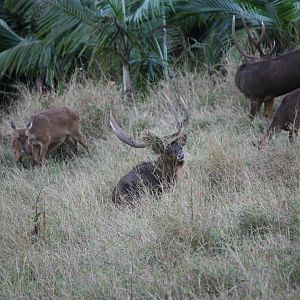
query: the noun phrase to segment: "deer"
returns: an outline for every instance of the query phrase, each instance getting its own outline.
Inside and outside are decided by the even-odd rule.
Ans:
[[[292,144],[294,140],[294,135],[298,137],[298,131],[300,127],[300,87],[285,96],[282,101],[275,114],[271,123],[267,129],[265,133],[258,143],[259,150],[263,150],[268,142],[270,140],[274,133],[280,132],[282,130],[289,131],[289,140]]]
[[[14,152],[16,165],[20,165],[25,169],[34,166],[34,164],[31,145],[28,142],[28,138],[25,132],[25,128],[20,128],[22,129],[17,128],[14,122],[10,123],[14,128],[14,133],[11,140],[11,144]],[[77,155],[78,148],[77,141],[73,139],[69,134],[65,141],[55,149],[55,144],[50,145],[46,155],[46,158],[50,156],[58,160],[68,160]]]
[[[252,120],[259,111],[264,102],[264,116],[270,119],[272,116],[274,98],[290,92],[300,87],[300,49],[296,49],[274,58],[272,55],[275,49],[275,42],[268,53],[263,50],[261,44],[265,36],[266,29],[264,23],[262,22],[261,36],[257,39],[255,39],[243,17],[242,18],[243,25],[247,33],[249,40],[261,55],[259,57],[254,55],[248,54],[241,48],[238,42],[235,31],[235,16],[233,16],[232,25],[232,38],[235,45],[241,55],[247,59],[247,62],[238,67],[235,76],[235,83],[238,89],[243,93],[245,97],[250,99],[251,107],[249,116]]]
[[[85,143],[81,131],[79,114],[69,107],[64,106],[60,107],[55,107],[45,111],[40,112],[32,116],[25,128],[18,128],[14,121],[11,122],[11,126],[14,131],[13,135],[12,144],[15,154],[15,158],[17,162],[21,161],[24,155],[32,155],[33,159],[33,166],[41,166],[47,154],[51,153],[64,143],[70,144],[72,148],[76,147],[76,154],[77,152],[77,142],[81,144],[90,156],[89,148]]]
[[[187,105],[181,97],[180,100],[184,114],[182,122],[175,108],[166,94],[171,110],[176,122],[176,132],[161,138],[150,132],[146,132],[142,137],[142,141],[138,141],[130,136],[118,125],[110,111],[110,125],[113,133],[124,143],[134,148],[147,148],[153,151],[159,157],[154,161],[142,162],[137,165],[128,173],[119,180],[112,194],[112,201],[116,204],[126,204],[133,205],[148,191],[150,194],[158,196],[165,190],[170,189],[178,179],[184,164],[184,155],[183,148],[187,141],[187,136],[186,129],[189,123],[190,114]]]

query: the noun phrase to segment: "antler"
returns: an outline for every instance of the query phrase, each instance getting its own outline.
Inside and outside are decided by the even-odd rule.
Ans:
[[[182,97],[180,97],[181,104],[184,112],[184,117],[182,121],[181,122],[178,114],[172,102],[165,92],[163,92],[163,93],[167,100],[170,106],[170,108],[176,122],[176,125],[177,131],[173,134],[169,136],[168,136],[164,138],[168,138],[177,139],[181,134],[181,132],[186,131],[184,130],[188,127],[190,115],[188,108],[188,107]]]
[[[120,127],[115,120],[112,114],[112,112],[110,112],[110,120],[109,120],[112,130],[119,139],[123,142],[127,144],[132,147],[139,148],[145,148],[149,143],[148,138],[149,140],[149,136],[151,136],[151,141],[153,141],[154,137],[157,144],[159,139],[161,142],[161,139],[151,134],[148,134],[145,139],[146,143],[142,143],[135,140],[131,137],[121,128]],[[181,104],[183,108],[184,114],[183,120],[181,122],[179,116],[172,102],[166,94],[165,92],[164,94],[170,106],[171,111],[176,121],[176,123],[177,131],[173,134],[164,138],[164,139],[169,139],[175,140],[179,138],[181,134],[187,127],[189,123],[190,114],[187,106],[184,100],[180,97]]]
[[[181,124],[180,119],[175,107],[170,99],[164,91],[163,92],[163,93],[169,104],[170,109],[174,118],[176,122],[176,127],[179,132],[181,129]]]
[[[187,104],[185,102],[181,96],[180,98],[181,104],[183,108],[184,112],[184,117],[181,124],[182,124],[182,130],[185,131],[189,124],[190,114]]]
[[[249,28],[246,23],[244,16],[242,15],[241,17],[243,25],[246,31],[250,42],[252,42],[252,43],[259,52],[261,57],[265,55],[262,49],[261,48],[261,44],[265,35],[265,29],[266,31],[263,21],[262,22],[262,31],[260,36],[258,40],[255,40],[255,39]]]
[[[258,57],[254,56],[248,54],[244,51],[242,49],[239,44],[237,40],[235,29],[235,15],[233,16],[232,25],[232,38],[235,45],[238,50],[242,56],[243,56],[250,59],[258,59],[256,58]]]
[[[145,144],[136,141],[131,137],[121,128],[119,126],[115,120],[111,112],[110,113],[110,125],[113,131],[118,138],[123,142],[127,144],[132,147],[137,148],[145,148]]]
[[[265,36],[266,29],[264,24],[262,21],[262,31],[260,36],[256,41],[255,39],[249,28],[246,23],[244,16],[242,15],[241,17],[243,25],[247,33],[249,40],[255,47],[259,52],[260,53],[260,57],[271,56],[273,53],[275,49],[275,42],[274,42],[270,52],[268,53],[264,53],[263,48],[262,50],[261,44]],[[232,38],[236,47],[241,54],[242,55],[247,58],[252,59],[257,59],[257,57],[246,53],[241,48],[238,43],[235,31],[235,16],[233,16],[232,25]]]

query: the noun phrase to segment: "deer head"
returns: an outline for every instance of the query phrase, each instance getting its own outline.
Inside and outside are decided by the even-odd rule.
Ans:
[[[18,128],[15,123],[13,121],[10,123],[13,130],[12,146],[14,151],[15,157],[16,162],[21,162],[21,161],[26,155],[31,154],[31,147],[28,142],[28,133],[26,128]]]
[[[184,132],[188,125],[189,121],[189,114],[187,106],[182,98],[180,98],[181,102],[184,112],[184,118],[182,122],[181,122],[174,106],[171,101],[167,98],[169,102],[171,110],[175,119],[177,131],[171,135],[168,135],[161,138],[155,135],[150,132],[145,133],[142,137],[142,142],[135,140],[131,137],[118,125],[113,116],[110,112],[110,125],[112,129],[115,134],[121,141],[130,146],[136,148],[148,148],[152,150],[155,154],[164,156],[167,160],[176,162],[180,162],[184,160],[184,154],[182,148],[185,144],[188,136]]]

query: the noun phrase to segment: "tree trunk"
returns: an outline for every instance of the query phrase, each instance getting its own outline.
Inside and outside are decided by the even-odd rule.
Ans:
[[[163,6],[163,47],[164,71],[164,76],[166,80],[168,77],[169,70],[168,69],[168,59],[167,55],[168,51],[167,46],[167,35],[166,20],[165,13],[165,9]]]
[[[124,100],[133,100],[132,84],[130,74],[130,66],[129,61],[123,61],[123,88]]]
[[[127,37],[124,33],[123,40],[124,45],[123,68],[123,97],[125,101],[128,100],[133,100],[132,85],[130,74],[130,49],[128,43]],[[125,0],[122,0],[122,10],[124,22],[124,28],[126,31],[126,13]]]

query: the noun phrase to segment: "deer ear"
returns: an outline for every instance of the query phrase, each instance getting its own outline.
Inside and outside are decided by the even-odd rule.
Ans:
[[[11,121],[10,124],[12,128],[12,129],[16,130],[17,128],[17,127],[14,121]]]
[[[186,144],[187,140],[187,134],[182,135],[180,138],[179,136],[179,140],[178,140],[181,145],[184,146]]]
[[[148,132],[143,135],[143,140],[145,144],[145,146],[149,148],[156,154],[161,154],[163,153],[165,149],[163,141],[158,137],[149,132]]]

